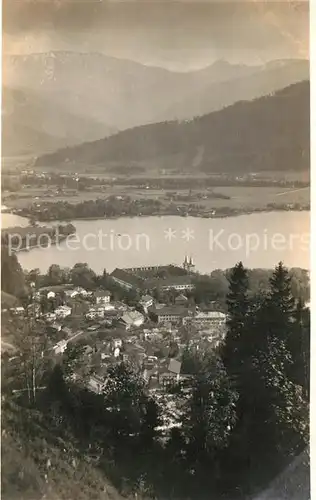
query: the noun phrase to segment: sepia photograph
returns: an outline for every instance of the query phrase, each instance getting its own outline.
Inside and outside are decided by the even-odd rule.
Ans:
[[[308,0],[2,0],[1,161],[1,496],[3,500],[310,500],[311,295],[310,290],[311,255],[310,48],[310,6]]]

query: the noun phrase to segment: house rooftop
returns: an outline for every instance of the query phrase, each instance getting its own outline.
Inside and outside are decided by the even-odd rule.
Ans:
[[[168,367],[168,371],[172,373],[179,374],[180,374],[181,370],[181,362],[176,360],[177,359],[171,359]]]
[[[128,355],[141,355],[145,351],[143,347],[138,344],[137,345],[133,344],[127,343],[124,348],[124,353]]]
[[[199,319],[225,319],[226,315],[224,313],[217,311],[208,311],[206,312],[201,312],[197,313],[196,318]]]
[[[153,300],[153,298],[148,294],[145,295],[141,297],[141,302],[145,302]]]
[[[144,317],[142,314],[137,311],[129,311],[125,313],[124,313],[121,319],[127,324],[131,325],[136,321],[140,319],[143,319]]]
[[[136,288],[142,288],[144,285],[144,280],[141,278],[133,274],[122,269],[116,268],[111,274],[111,278],[115,278],[128,284]]]
[[[188,301],[188,298],[183,294],[178,295],[175,299],[175,301],[181,301],[179,300],[184,301]]]
[[[165,278],[158,278],[146,281],[146,286],[149,288],[157,288],[172,287],[179,286],[192,285],[192,277],[189,275],[184,275],[180,276],[168,276]]]
[[[171,316],[169,315],[178,316],[185,316],[188,312],[187,308],[179,306],[163,306],[165,307],[157,308],[152,308],[150,311],[158,316],[167,316],[165,315]]]
[[[168,274],[163,278],[159,277],[145,276],[147,275],[141,276],[137,273],[137,269],[121,269],[117,268],[111,273],[111,277],[126,283],[132,287],[140,289],[145,288],[149,289],[169,287],[181,286],[188,285],[192,285],[192,276],[188,274],[176,275],[178,274]],[[169,266],[171,270],[173,266]],[[165,268],[168,269],[168,266]]]
[[[98,297],[107,297],[111,295],[109,291],[107,290],[98,290],[95,292],[95,296]]]
[[[60,285],[54,285],[43,287],[38,288],[37,292],[41,293],[50,292],[60,293],[68,289],[73,289],[73,285],[71,284],[64,284]]]

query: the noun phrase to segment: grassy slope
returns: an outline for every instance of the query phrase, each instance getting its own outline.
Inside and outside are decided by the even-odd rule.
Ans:
[[[286,470],[275,479],[267,490],[254,498],[254,500],[309,500],[311,495],[310,488],[310,477],[309,454],[308,450],[306,450],[295,458],[291,464],[286,469]]]
[[[3,404],[2,419],[2,500],[9,500],[67,500],[123,500],[123,498],[98,469],[85,461],[83,457],[75,451],[71,444],[56,438],[41,424],[39,413],[23,409],[12,404]],[[21,430],[21,420],[27,423],[27,432]],[[48,458],[51,462],[51,467],[47,467]]]
[[[47,425],[41,421],[41,415],[38,411],[23,409],[5,401],[2,410],[2,500],[124,500],[136,498],[132,496],[123,497],[113,486],[97,467],[86,461],[83,456],[74,448],[73,444],[65,439],[54,437],[54,431]],[[310,496],[309,481],[309,455],[306,449],[272,482],[270,487],[262,493],[250,499],[252,500],[309,500]],[[139,495],[137,500],[149,500]],[[46,466],[49,458],[51,463],[50,467]]]

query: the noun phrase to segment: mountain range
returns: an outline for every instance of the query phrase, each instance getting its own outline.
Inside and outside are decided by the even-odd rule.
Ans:
[[[309,112],[310,90],[309,81],[304,81],[287,87],[272,94],[250,101],[241,101],[221,110],[184,122],[174,121],[145,125],[124,131],[104,139],[60,150],[54,153],[41,156],[36,161],[37,165],[77,164],[113,166],[129,166],[132,174],[133,166],[139,165],[153,168],[199,170],[207,172],[257,172],[265,170],[309,170]]]
[[[96,53],[51,52],[27,55],[3,55],[3,156],[27,153],[37,155],[60,148],[98,139],[135,126],[170,120],[185,120],[220,109],[243,99],[252,99],[309,78],[309,62],[305,60],[282,60],[256,66],[250,66],[219,61],[203,69],[186,73],[174,72]]]
[[[3,107],[2,114],[2,147],[4,156],[38,153],[48,151],[53,151],[57,149],[82,142],[82,137],[86,140],[94,140],[114,133],[118,130],[113,128],[70,109],[61,103],[56,102],[48,96],[42,96],[40,92],[10,87],[3,87],[2,92]]]

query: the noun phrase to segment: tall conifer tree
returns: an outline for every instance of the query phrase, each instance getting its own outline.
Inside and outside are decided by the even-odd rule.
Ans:
[[[292,380],[303,388],[304,395],[307,399],[309,395],[310,365],[310,310],[304,306],[303,301],[299,300],[297,304],[294,315],[294,322],[289,339],[289,349],[291,353],[293,361]]]
[[[248,288],[249,284],[247,271],[240,261],[231,271],[229,278],[229,291],[227,295],[227,304],[228,312],[226,340],[223,349],[223,360],[226,368],[229,375],[236,376],[240,373],[242,365],[244,361],[244,350],[246,349],[247,339],[246,340],[250,305],[248,294]]]
[[[295,301],[292,292],[291,277],[287,268],[280,262],[275,269],[270,280],[270,292],[268,297],[269,315],[268,319],[270,320],[269,325],[270,328],[269,333],[279,336],[287,342],[287,338],[290,332],[293,321],[295,306]]]

